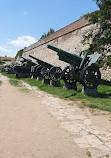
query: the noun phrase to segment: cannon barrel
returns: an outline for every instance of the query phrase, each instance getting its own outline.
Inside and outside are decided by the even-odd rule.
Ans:
[[[39,59],[31,55],[28,56],[36,60],[37,60]]]
[[[50,64],[39,59],[31,55],[28,56],[36,60],[38,64],[39,64],[44,67],[49,69],[54,66]]]
[[[35,65],[37,64],[31,61],[33,60],[31,60],[26,58],[22,56],[20,57],[23,58],[25,62],[29,63],[34,66]]]
[[[22,58],[26,61],[32,62],[32,60],[26,58],[21,56],[21,58]]]
[[[26,60],[26,58],[22,56],[20,57]]]
[[[66,61],[66,62],[70,63],[70,60],[71,58],[71,62],[73,59],[73,63],[75,61],[80,63],[82,61],[82,57],[78,56],[74,54],[69,53],[63,50],[58,48],[51,45],[48,45],[47,47],[52,50],[56,51],[58,56],[59,56],[60,60]],[[72,61],[71,63],[72,65]]]
[[[23,59],[25,60],[23,61],[32,62],[32,60],[26,58],[22,56],[20,57]]]
[[[24,61],[28,61],[27,60],[25,57],[21,56],[22,59],[24,59]]]

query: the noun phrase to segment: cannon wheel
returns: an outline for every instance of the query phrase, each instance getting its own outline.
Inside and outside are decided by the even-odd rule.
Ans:
[[[36,78],[36,68],[40,65],[34,65],[36,66],[31,66],[31,70],[30,75],[31,78]]]
[[[99,84],[101,79],[101,74],[99,70],[99,67],[95,64],[90,65],[92,66],[87,66],[84,68],[83,69],[80,76],[80,81],[82,85],[86,88],[92,89],[96,88]]]
[[[42,66],[38,66],[36,69],[36,76],[39,77],[37,76],[42,77],[41,71],[43,67]]]
[[[61,78],[62,73],[62,69],[59,67],[52,67],[49,72],[49,77],[50,75],[51,80],[55,81],[59,81]]]
[[[75,81],[72,76],[72,71],[70,70],[70,66],[68,66],[63,70],[62,74],[62,78],[64,82],[70,84],[71,85],[76,83],[76,79]]]
[[[43,77],[45,79],[49,79],[48,69],[44,67],[41,69],[42,78]]]

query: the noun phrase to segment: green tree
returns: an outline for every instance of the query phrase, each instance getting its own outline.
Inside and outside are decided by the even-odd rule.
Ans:
[[[95,34],[94,31],[92,31],[87,35],[85,36],[84,34],[84,38],[83,42],[84,44],[90,39],[92,39],[92,41],[89,45],[89,49],[87,51],[90,53],[98,52],[102,54],[105,51],[111,51],[110,47],[111,45],[111,0],[93,0],[96,1],[97,6],[98,4],[99,10],[94,12],[93,11],[90,15],[89,13],[84,16],[93,24],[98,23],[98,30]]]
[[[18,56],[22,56],[23,52],[23,49],[22,49],[18,51],[15,57],[15,61],[16,60]]]
[[[55,32],[53,28],[49,28],[51,29],[46,33],[43,34],[40,39],[44,39],[42,38],[46,37]]]

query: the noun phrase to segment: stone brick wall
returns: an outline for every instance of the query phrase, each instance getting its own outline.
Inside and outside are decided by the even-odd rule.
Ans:
[[[101,78],[106,80],[111,81],[111,68],[108,67],[107,69],[103,68],[100,69],[101,73]]]
[[[79,20],[59,30],[47,37],[46,37],[43,39],[30,46],[25,48],[24,51],[23,56],[30,59],[29,54],[34,56],[38,58],[55,66],[60,66],[62,69],[68,65],[70,65],[62,61],[58,60],[58,58],[57,53],[47,48],[47,44],[49,44],[64,50],[69,52],[70,53],[78,54],[79,52],[84,50],[89,47],[88,46],[88,45],[82,45],[83,35],[89,34],[87,33],[91,31],[92,30],[97,30],[97,24],[94,24],[88,23],[88,21],[83,18]]]

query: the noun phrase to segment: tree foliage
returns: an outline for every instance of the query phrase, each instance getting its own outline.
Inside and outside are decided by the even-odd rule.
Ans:
[[[46,33],[43,34],[40,39],[44,39],[42,38],[46,37],[55,32],[53,28],[49,28],[51,29]]]
[[[98,23],[98,31],[96,32],[95,33],[93,29],[89,34],[84,36],[84,38],[83,43],[85,44],[88,40],[92,39],[92,41],[89,45],[89,49],[87,51],[90,53],[98,52],[102,54],[105,51],[111,51],[110,49],[111,43],[111,0],[93,0],[95,1],[99,8],[100,9],[90,14],[89,13],[84,16],[93,24]]]
[[[23,49],[22,49],[18,51],[15,57],[15,61],[16,60],[18,56],[22,56],[23,52]]]

